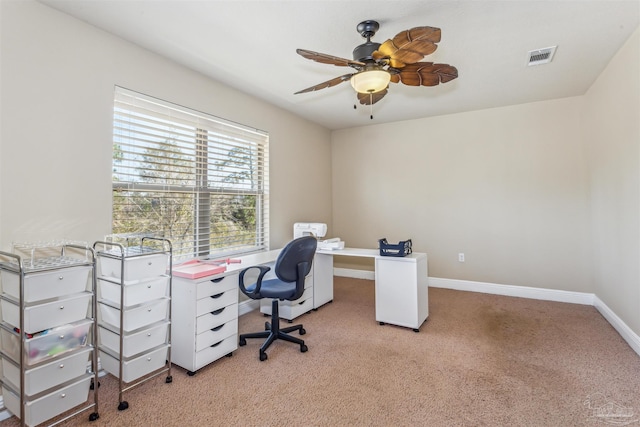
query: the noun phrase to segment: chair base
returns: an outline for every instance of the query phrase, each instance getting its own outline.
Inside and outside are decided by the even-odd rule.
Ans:
[[[259,357],[262,362],[268,358],[266,352],[267,349],[274,341],[279,339],[287,341],[300,345],[300,352],[306,352],[308,349],[303,340],[292,336],[288,334],[288,333],[298,330],[300,335],[304,335],[306,332],[301,324],[280,329],[280,324],[278,300],[274,299],[272,302],[272,310],[271,323],[265,321],[265,331],[243,334],[239,335],[239,345],[242,346],[246,345],[246,338],[267,338],[259,350]]]

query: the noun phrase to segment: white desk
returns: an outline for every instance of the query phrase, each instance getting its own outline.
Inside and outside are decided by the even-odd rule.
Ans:
[[[404,257],[398,257],[380,256],[378,249],[345,248],[338,250],[318,250],[314,262],[319,268],[314,271],[314,299],[316,292],[321,294],[319,300],[323,304],[333,299],[333,256],[365,257],[375,259],[375,319],[381,324],[387,323],[412,328],[416,333],[428,316],[428,276],[427,253],[413,253]],[[330,292],[332,297],[324,302]],[[316,305],[314,300],[314,305],[317,309],[320,304]]]
[[[193,279],[174,276],[172,282],[172,317],[171,321],[172,339],[172,362],[187,369],[191,376],[199,369],[223,356],[231,354],[238,346],[238,277],[241,270],[254,265],[265,264],[275,261],[279,253],[279,249],[240,257],[241,262],[227,265],[225,272]],[[317,308],[333,300],[333,257],[337,255],[375,258],[375,291],[376,295],[375,318],[381,324],[387,323],[411,328],[417,332],[428,315],[427,254],[414,253],[405,257],[381,257],[378,250],[347,248],[340,250],[318,250],[313,263],[313,271],[307,278],[314,297],[306,300],[304,306],[294,301],[288,317],[294,318],[313,308]],[[280,310],[281,318],[288,310]]]

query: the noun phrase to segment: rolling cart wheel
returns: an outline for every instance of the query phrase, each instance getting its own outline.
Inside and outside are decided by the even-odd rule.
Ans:
[[[288,319],[287,321],[290,325],[293,321],[292,319]]]
[[[245,346],[246,344],[246,339],[244,338],[240,338],[239,341],[239,345],[241,346]]]
[[[118,406],[118,410],[121,411],[125,410],[129,408],[129,405],[127,401],[121,401]]]
[[[385,325],[385,323],[383,322],[379,322],[379,325]]]
[[[262,351],[260,351],[260,353],[259,357],[260,361],[264,361],[267,360],[268,357],[266,353]]]
[[[231,352],[227,354],[226,357],[232,357],[233,356],[233,352]]]
[[[302,327],[299,331],[300,336],[301,335],[305,335],[306,334],[306,330],[303,328]]]
[[[89,417],[89,421],[94,421],[98,419],[99,418],[99,414],[96,412],[92,413],[91,413]]]
[[[92,380],[90,385],[90,389],[93,390],[95,389],[94,381]],[[100,387],[100,382],[98,382],[98,387]]]
[[[419,331],[419,329],[413,329],[414,332],[418,333]]]
[[[166,383],[172,383],[172,376],[170,375],[166,377],[165,382]]]
[[[194,371],[187,371],[187,375],[189,376],[193,376],[197,373]]]
[[[308,347],[304,344],[303,343],[300,347],[300,351],[303,353],[307,352],[308,351]]]

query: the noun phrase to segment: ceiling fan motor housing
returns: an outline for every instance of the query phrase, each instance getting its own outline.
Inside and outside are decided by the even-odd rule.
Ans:
[[[373,52],[379,48],[380,44],[381,43],[377,43],[368,41],[367,42],[356,47],[353,51],[353,60],[363,62],[373,61]]]

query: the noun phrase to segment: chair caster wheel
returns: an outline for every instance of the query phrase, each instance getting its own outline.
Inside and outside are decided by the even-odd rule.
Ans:
[[[165,380],[165,383],[172,383],[172,376],[167,376]]]
[[[267,331],[271,329],[271,324],[269,322],[265,322],[264,330]]]
[[[308,351],[308,347],[306,345],[302,344],[300,347],[300,352],[304,353]]]
[[[245,346],[246,344],[246,339],[244,338],[240,338],[239,341],[239,345],[241,346]]]
[[[300,336],[301,335],[305,335],[306,334],[306,330],[303,328],[302,327],[299,331]]]
[[[118,406],[118,410],[121,411],[128,409],[129,405],[128,402],[124,401],[121,401]]]
[[[89,421],[94,421],[98,419],[99,418],[99,414],[97,412],[93,412],[95,413],[90,414],[89,419]]]
[[[266,353],[261,351],[259,357],[260,361],[264,361],[268,359],[268,357]]]

